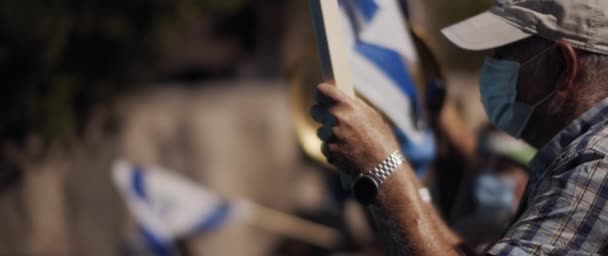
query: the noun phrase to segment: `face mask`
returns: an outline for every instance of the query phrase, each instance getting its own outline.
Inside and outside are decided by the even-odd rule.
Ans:
[[[516,101],[517,93],[517,86],[519,75],[520,65],[518,62],[507,60],[500,60],[492,58],[487,58],[482,68],[480,80],[480,91],[482,104],[490,121],[498,128],[517,138],[520,138],[530,119],[537,107],[547,101],[554,95],[555,91],[550,94],[535,104],[530,105]]]

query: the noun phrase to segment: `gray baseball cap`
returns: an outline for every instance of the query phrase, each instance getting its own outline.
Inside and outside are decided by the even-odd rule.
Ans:
[[[566,40],[576,48],[602,54],[608,55],[608,0],[498,0],[488,11],[443,29],[442,33],[453,43],[462,48],[470,50],[483,50],[495,48],[536,35],[549,40]]]

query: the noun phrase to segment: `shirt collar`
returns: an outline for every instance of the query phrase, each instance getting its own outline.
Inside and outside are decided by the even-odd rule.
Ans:
[[[596,124],[608,119],[608,98],[605,98],[589,110],[575,120],[569,125],[558,133],[555,137],[543,146],[529,164],[531,179],[536,180],[541,177],[545,170],[559,155],[569,145],[577,138],[585,133]]]

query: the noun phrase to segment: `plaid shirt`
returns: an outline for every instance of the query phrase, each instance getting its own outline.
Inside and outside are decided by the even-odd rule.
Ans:
[[[576,120],[563,130],[541,149],[530,164],[530,181],[516,220],[503,237],[487,253],[491,255],[608,255],[608,99],[605,99]]]

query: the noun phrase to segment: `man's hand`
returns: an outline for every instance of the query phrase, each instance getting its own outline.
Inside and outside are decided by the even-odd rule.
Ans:
[[[323,125],[318,131],[318,135],[323,141],[323,153],[330,163],[351,175],[369,171],[393,152],[400,148],[389,125],[380,114],[361,99],[354,99],[344,94],[331,84],[320,84],[317,88],[317,104],[311,108],[311,116]],[[458,255],[457,247],[461,242],[442,221],[431,205],[422,201],[418,192],[420,187],[413,172],[409,166],[405,164],[400,166],[396,173],[387,179],[378,198],[379,203],[372,213],[378,225],[378,231],[383,242],[386,255]]]
[[[311,108],[311,117],[323,125],[317,133],[323,142],[322,151],[330,163],[351,175],[369,171],[392,153],[400,148],[387,121],[376,111],[365,102],[358,98],[353,99],[340,91],[332,84],[319,84],[316,92],[317,104]]]

